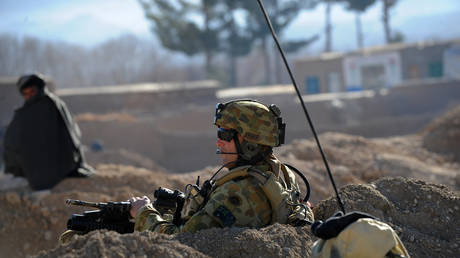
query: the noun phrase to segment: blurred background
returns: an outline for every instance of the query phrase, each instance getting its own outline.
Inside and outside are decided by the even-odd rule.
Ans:
[[[215,129],[212,124],[215,103],[237,98],[254,98],[279,105],[288,126],[287,141],[310,136],[289,78],[255,0],[113,0],[109,1],[95,0],[1,0],[0,7],[2,22],[0,26],[0,139],[16,108],[23,104],[14,84],[19,76],[26,73],[39,72],[49,77],[49,87],[66,102],[81,127],[90,163],[121,163],[150,168],[155,164],[180,173],[219,163],[215,151]],[[264,0],[265,5],[293,69],[299,86],[319,132],[336,131],[371,137],[383,137],[414,133],[440,114],[460,103],[460,3],[454,0]]]

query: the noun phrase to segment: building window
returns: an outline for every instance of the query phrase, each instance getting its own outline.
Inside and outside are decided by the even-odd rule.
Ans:
[[[320,92],[319,89],[319,80],[317,76],[308,76],[306,79],[306,84],[305,93],[310,94],[315,94]]]
[[[385,75],[385,66],[381,64],[376,64],[372,65],[361,66],[362,85],[363,89],[368,90],[372,90],[385,88],[386,82],[387,81]]]
[[[443,76],[443,66],[441,62],[431,62],[429,63],[428,72],[428,76],[431,78],[438,78]]]
[[[328,75],[328,88],[329,92],[340,92],[341,88],[340,74],[337,72],[330,72]]]

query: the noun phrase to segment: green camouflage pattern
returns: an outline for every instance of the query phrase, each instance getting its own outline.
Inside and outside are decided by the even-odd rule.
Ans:
[[[284,224],[296,225],[299,220],[303,220],[314,221],[314,215],[307,203],[302,203],[299,195],[300,189],[294,172],[286,166],[281,163],[272,153],[265,161],[260,164],[251,167],[250,170],[268,171],[273,174],[273,178],[260,182],[262,185],[262,189],[269,200],[271,204],[272,212],[272,217],[271,224],[277,223]],[[274,184],[270,183],[271,179],[280,184]],[[293,204],[297,205],[288,205],[288,203]]]
[[[279,136],[277,118],[266,106],[259,102],[244,100],[235,101],[225,104],[225,108],[216,114],[216,120],[215,124],[226,129],[235,129],[246,141],[250,142],[274,147],[279,145]]]
[[[143,231],[148,230],[160,233],[173,234],[181,232],[194,232],[204,229],[217,227],[221,228],[226,227],[243,227],[260,228],[273,223],[291,224],[294,220],[307,218],[310,221],[314,221],[313,211],[309,207],[301,208],[301,206],[286,206],[275,203],[271,204],[271,198],[280,196],[282,198],[286,197],[286,190],[291,189],[289,195],[295,193],[299,188],[293,172],[286,168],[278,161],[273,154],[270,158],[253,166],[243,166],[232,169],[226,174],[221,174],[221,179],[230,175],[229,179],[221,181],[217,179],[216,187],[209,196],[208,202],[188,219],[185,224],[179,227],[172,223],[172,216],[168,214],[161,215],[151,204],[143,207],[139,210],[136,217],[135,228],[136,231]],[[278,179],[275,179],[283,185],[285,190],[272,188],[266,189],[257,178],[246,173],[247,176],[240,176],[249,169],[261,171],[261,173],[272,174]],[[298,196],[292,197],[287,201],[295,203],[299,203]],[[274,220],[273,218],[276,214],[280,215]],[[183,209],[188,209],[185,205]],[[278,207],[271,207],[274,205]]]
[[[178,227],[161,216],[151,205],[145,206],[139,210],[136,218],[135,229],[137,231],[149,230],[160,233],[173,234],[180,232],[195,232],[199,230],[216,227],[246,227],[259,228],[269,224],[271,217],[271,207],[269,201],[255,179],[251,177],[247,177],[239,180],[232,180],[215,189],[211,194],[209,200],[203,208],[196,213],[183,225]]]

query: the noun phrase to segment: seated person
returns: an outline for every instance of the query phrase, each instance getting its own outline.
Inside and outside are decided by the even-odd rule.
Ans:
[[[23,177],[27,179],[31,188],[35,190],[50,189],[66,177],[85,177],[94,174],[94,170],[86,164],[81,150],[80,131],[64,102],[46,89],[44,80],[40,75],[32,74],[20,77],[17,83],[18,88],[25,100],[24,105],[16,110],[13,118],[6,131],[4,139],[4,152],[5,172],[18,177]]]

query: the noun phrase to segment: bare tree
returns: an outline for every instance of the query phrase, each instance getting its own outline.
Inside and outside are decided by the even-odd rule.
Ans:
[[[399,0],[382,0],[383,4],[383,6],[382,13],[383,11],[382,19],[384,27],[385,39],[385,41],[388,45],[388,43],[392,42],[392,37],[390,25],[390,9],[395,6],[398,1]]]
[[[347,9],[356,13],[356,20],[355,18],[356,23],[357,39],[358,44],[358,48],[363,48],[363,37],[361,21],[361,14],[364,12],[371,6],[375,3],[375,0],[344,0],[347,5]]]
[[[178,57],[168,52],[160,49],[158,45],[149,41],[141,40],[133,36],[124,36],[110,40],[100,45],[90,49],[61,42],[50,42],[28,37],[20,38],[5,34],[0,36],[0,76],[18,76],[25,73],[40,72],[53,77],[58,87],[82,87],[137,83],[143,82],[178,81],[196,80],[205,78],[205,73],[193,62],[173,61]]]

